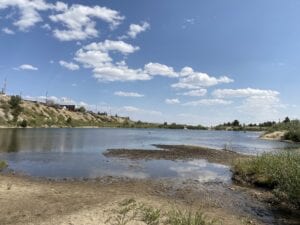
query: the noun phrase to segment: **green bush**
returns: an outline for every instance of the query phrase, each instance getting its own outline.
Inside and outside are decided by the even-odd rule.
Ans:
[[[273,189],[275,194],[279,199],[284,200],[291,203],[298,208],[300,208],[300,152],[281,152],[283,153],[275,154],[267,153],[256,157],[252,159],[241,160],[234,165],[233,170],[234,174],[234,178],[237,178],[249,183],[253,184],[267,187]]]
[[[28,124],[27,120],[23,119],[25,120],[22,120],[19,124],[19,126],[23,127],[21,128],[26,128]]]
[[[300,142],[300,128],[296,129],[289,130],[284,136],[284,139],[287,140],[295,141],[296,142]]]

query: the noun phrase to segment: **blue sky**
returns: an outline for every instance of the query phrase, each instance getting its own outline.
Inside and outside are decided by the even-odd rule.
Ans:
[[[299,119],[300,111],[299,99],[300,69],[300,1],[266,0],[240,1],[236,0],[220,1],[206,1],[192,0],[188,2],[171,0],[157,1],[126,0],[86,1],[67,1],[63,2],[40,0],[0,0],[0,84],[7,78],[7,93],[12,94],[19,94],[28,99],[45,99],[46,92],[54,101],[82,105],[93,110],[106,111],[146,121],[159,122],[171,122],[209,125],[232,120],[236,118],[246,123],[281,119],[286,116]]]

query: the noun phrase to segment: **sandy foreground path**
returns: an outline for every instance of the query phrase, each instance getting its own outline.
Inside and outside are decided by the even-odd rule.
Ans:
[[[147,180],[137,180],[108,177],[96,180],[80,181],[59,181],[39,180],[31,178],[13,175],[0,175],[0,225],[12,224],[16,225],[21,224],[50,224],[57,225],[61,224],[72,225],[94,225],[105,224],[106,219],[112,216],[112,209],[115,209],[122,200],[132,198],[139,202],[143,203],[156,208],[160,208],[164,211],[174,208],[193,210],[201,210],[209,218],[213,218],[217,219],[225,225],[258,224],[273,224],[273,217],[267,209],[265,204],[260,202],[253,196],[262,194],[254,192],[250,193],[245,189],[234,186],[225,186],[222,184],[201,184],[195,181],[185,182],[179,184],[171,181]],[[132,222],[131,224],[144,224],[141,222]]]

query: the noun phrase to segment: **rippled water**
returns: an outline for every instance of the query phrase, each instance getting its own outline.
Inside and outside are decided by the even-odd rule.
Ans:
[[[203,131],[183,130],[148,129],[113,129],[108,128],[94,129],[73,129],[0,129],[0,158],[7,160],[11,169],[33,176],[57,178],[94,178],[102,176],[123,176],[137,178],[155,178],[174,177],[184,179],[192,179],[202,181],[215,181],[228,182],[230,179],[230,171],[229,167],[218,164],[210,163],[204,160],[180,161],[158,160],[131,160],[107,158],[101,154],[108,148],[135,148],[154,149],[153,144],[176,144],[195,145],[221,149],[225,147],[244,154],[258,154],[265,152],[272,151],[296,146],[282,142],[259,140],[260,132]]]

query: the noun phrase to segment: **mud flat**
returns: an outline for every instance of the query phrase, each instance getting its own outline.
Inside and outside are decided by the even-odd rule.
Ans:
[[[183,160],[200,159],[204,159],[212,163],[219,163],[225,165],[231,165],[236,160],[242,158],[247,158],[251,157],[231,151],[227,150],[219,150],[202,147],[195,146],[179,145],[153,145],[158,148],[157,150],[137,149],[109,149],[103,153],[106,157],[110,157],[125,158],[136,160],[151,160],[155,159],[157,160],[161,159],[168,160]]]

